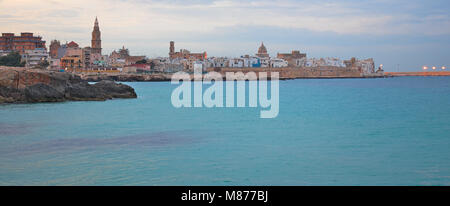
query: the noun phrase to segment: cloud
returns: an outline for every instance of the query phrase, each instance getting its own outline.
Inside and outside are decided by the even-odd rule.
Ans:
[[[123,45],[130,48],[132,54],[146,54],[150,56],[167,56],[167,45],[169,40],[175,40],[178,48],[188,48],[194,51],[206,51],[213,55],[240,55],[244,53],[252,53],[258,43],[264,41],[272,45],[272,51],[292,49],[324,48],[328,51],[334,51],[346,45],[350,48],[354,48],[358,45],[364,46],[370,55],[369,46],[375,42],[379,45],[385,45],[387,49],[404,48],[405,44],[417,45],[418,51],[424,43],[434,45],[440,41],[441,47],[449,45],[450,25],[449,6],[446,0],[427,2],[416,0],[407,0],[389,1],[381,0],[371,1],[361,0],[337,1],[319,0],[314,1],[296,0],[218,0],[214,1],[196,0],[169,0],[163,1],[147,0],[0,0],[0,32],[14,32],[31,31],[44,37],[48,42],[54,38],[64,41],[76,40],[80,45],[89,46],[95,15],[99,18],[102,35],[104,51],[109,52]]]
[[[186,32],[190,31],[203,32],[211,31],[219,27],[242,25],[273,26],[305,29],[313,31],[327,31],[342,34],[368,34],[375,35],[398,34],[413,32],[433,35],[429,30],[435,30],[437,26],[449,25],[450,21],[449,15],[444,14],[431,14],[425,17],[406,14],[388,14],[375,10],[356,8],[349,3],[334,3],[319,1],[236,1],[224,0],[207,2],[199,1],[152,1],[120,1],[116,0],[110,1],[103,0],[95,1],[86,0],[70,1],[52,0],[54,1],[7,0],[2,2],[1,13],[13,15],[11,11],[15,11],[14,16],[19,19],[31,22],[45,22],[49,24],[57,24],[62,22],[72,24],[85,24],[92,21],[93,16],[98,16],[102,19],[105,26],[115,26],[127,31],[150,31],[156,35],[164,35],[170,32]],[[441,34],[450,34],[450,27],[442,27],[437,31]]]

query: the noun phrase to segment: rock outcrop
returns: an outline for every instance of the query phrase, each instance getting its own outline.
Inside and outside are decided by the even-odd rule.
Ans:
[[[104,80],[118,81],[129,82],[153,82],[166,81],[170,81],[171,79],[171,74],[137,74],[139,73],[134,74],[120,73],[102,74],[92,73],[88,74],[84,73],[85,74],[80,74],[81,78],[88,81],[93,82],[98,82]]]
[[[59,72],[54,72],[42,70],[8,67],[0,67],[0,103],[23,103],[46,102],[58,102],[70,100],[79,101],[101,101],[116,98],[136,98],[137,96],[133,88],[129,86],[111,81],[105,80],[94,84],[90,84],[85,80],[74,74]]]

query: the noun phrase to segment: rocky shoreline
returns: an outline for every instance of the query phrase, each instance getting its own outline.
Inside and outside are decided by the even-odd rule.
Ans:
[[[76,101],[102,101],[117,98],[138,98],[133,88],[127,85],[113,82],[115,81],[102,80],[95,84],[90,84],[79,76],[74,74],[62,72],[55,72],[43,70],[12,67],[0,67],[0,103],[28,103],[51,102]]]
[[[82,73],[78,75],[80,75],[81,79],[91,82],[98,82],[106,80],[112,81],[127,82],[150,82],[154,81],[156,82],[167,81],[171,81],[171,74],[127,74],[121,73],[117,74],[97,73]]]
[[[79,73],[80,77],[84,80],[91,82],[98,82],[106,80],[112,81],[127,82],[154,82],[171,81],[172,74],[167,74],[163,73],[157,74],[144,74],[114,73]],[[279,80],[307,79],[325,79],[348,78],[385,78],[391,76],[378,74],[376,75],[370,75],[364,76],[359,74],[357,75],[340,75],[342,76],[334,75],[336,76],[331,75],[327,76],[328,75],[305,76],[301,75],[293,75],[283,71],[273,70],[280,73]],[[190,80],[195,81],[193,74],[190,74]],[[243,72],[244,74],[249,71],[236,70],[236,72]],[[226,81],[224,72],[220,72]],[[266,79],[270,79],[270,75]]]

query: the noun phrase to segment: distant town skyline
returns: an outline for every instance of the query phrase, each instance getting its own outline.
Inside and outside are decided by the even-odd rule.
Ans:
[[[307,53],[309,57],[336,57],[347,59],[354,56],[358,58],[374,58],[376,63],[385,65],[385,71],[418,71],[425,65],[429,67],[450,66],[450,55],[448,51],[450,44],[450,18],[448,12],[450,5],[447,1],[440,0],[429,2],[415,0],[409,1],[404,0],[390,1],[379,0],[375,1],[294,1],[290,0],[270,1],[205,1],[195,0],[183,1],[107,0],[90,1],[28,0],[0,0],[0,32],[32,32],[43,37],[49,47],[51,40],[56,39],[65,42],[75,41],[82,47],[91,45],[91,34],[93,22],[97,15],[101,29],[103,53],[109,53],[125,46],[133,55],[145,55],[149,57],[168,56],[169,50],[169,41],[177,41],[177,48],[188,48],[193,52],[207,52],[209,56],[226,56],[233,57],[247,54],[254,55],[263,41],[270,55],[274,56],[279,52],[289,52],[294,49]]]

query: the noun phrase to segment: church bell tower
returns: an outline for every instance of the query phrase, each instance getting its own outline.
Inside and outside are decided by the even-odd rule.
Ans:
[[[101,33],[100,31],[97,17],[96,17],[93,30],[92,33],[92,38],[91,43],[92,53],[96,53],[101,55],[102,50],[101,45]]]

